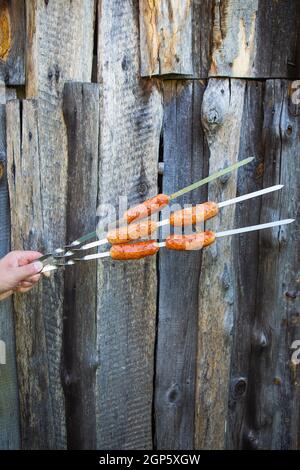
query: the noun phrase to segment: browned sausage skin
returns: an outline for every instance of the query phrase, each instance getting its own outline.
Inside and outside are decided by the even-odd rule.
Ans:
[[[215,233],[211,231],[207,231],[203,232],[194,233],[189,235],[171,235],[166,238],[166,248],[172,250],[186,251],[195,250],[199,250],[211,244],[215,241]]]
[[[130,259],[134,260],[139,259],[156,254],[159,250],[159,245],[154,239],[149,241],[144,241],[135,243],[123,244],[117,244],[112,246],[110,250],[110,254],[113,259],[118,260],[130,260]]]
[[[208,220],[214,217],[218,214],[219,208],[218,210],[218,205],[214,202],[206,202],[202,204],[176,211],[170,215],[170,224],[173,226],[186,226],[194,224]]]
[[[107,234],[107,240],[112,244],[118,244],[125,243],[131,241],[137,240],[137,239],[151,235],[157,228],[157,222],[149,220],[139,222],[128,225],[111,230]]]
[[[142,203],[130,209],[125,212],[123,217],[126,222],[129,223],[140,219],[145,218],[161,210],[161,209],[169,204],[170,198],[168,195],[163,194],[159,194],[154,197],[149,199]]]

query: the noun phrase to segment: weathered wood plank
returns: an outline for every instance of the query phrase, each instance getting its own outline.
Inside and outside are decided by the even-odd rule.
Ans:
[[[22,448],[48,448],[63,447],[64,435],[64,405],[59,395],[61,390],[50,381],[54,378],[53,369],[60,366],[52,358],[59,356],[59,351],[55,352],[55,356],[48,350],[46,336],[49,332],[49,325],[46,317],[57,309],[59,305],[59,299],[53,295],[54,285],[61,280],[57,279],[41,282],[36,288],[26,295],[18,295],[14,296],[16,340],[21,420]],[[43,178],[47,177],[42,171],[42,158],[39,137],[38,106],[36,101],[25,101],[21,104],[17,101],[10,101],[7,105],[7,134],[8,176],[11,206],[12,236],[12,245],[14,249],[41,249],[44,245],[44,220],[43,205],[45,201],[43,197]],[[55,325],[52,337],[52,348],[59,348],[59,342],[55,336],[60,329],[60,325]],[[52,309],[47,311],[49,300],[53,302]],[[54,316],[52,322],[57,321]],[[56,374],[59,378],[59,369]]]
[[[300,15],[300,2],[297,0],[284,0],[274,1],[268,0],[259,2],[256,25],[256,33],[257,37],[256,44],[256,56],[254,68],[254,73],[256,77],[275,78],[300,78],[300,65],[297,60],[300,54],[300,45],[299,41],[300,25],[299,19]]]
[[[64,303],[63,346],[63,383],[66,400],[67,429],[68,449],[81,449],[96,448],[96,401],[95,389],[97,360],[96,339],[96,263],[92,262],[75,266],[66,270],[65,275]],[[74,240],[85,233],[95,230],[96,220],[98,185],[99,86],[95,84],[69,83],[64,86],[63,108],[67,131],[68,141],[68,186],[67,209],[67,240]]]
[[[247,431],[244,441],[244,447],[264,449],[299,449],[299,365],[293,364],[291,358],[293,351],[291,347],[294,340],[300,338],[299,314],[300,310],[299,279],[299,159],[300,107],[292,103],[291,82],[275,80],[266,81],[266,92],[264,102],[264,116],[263,143],[265,167],[264,176],[264,186],[279,183],[285,184],[285,189],[279,193],[274,193],[264,197],[261,213],[261,222],[289,217],[296,217],[296,222],[288,226],[262,232],[259,237],[259,265],[257,285],[256,314],[252,335],[251,375],[249,379],[249,387],[247,409]]]
[[[195,78],[219,77],[254,78],[269,78],[274,77],[295,78],[300,76],[299,61],[299,25],[300,5],[298,0],[213,0],[177,1],[140,0],[141,54],[141,72],[143,76],[160,75],[166,78],[171,74],[191,75]]]
[[[252,343],[251,339],[254,321],[256,314],[257,275],[259,258],[258,231],[244,235],[233,237],[233,257],[235,293],[234,291],[235,326],[233,335],[229,404],[226,448],[237,449],[243,448],[244,442],[244,434],[247,434],[247,397],[250,367],[250,360]],[[263,173],[264,169],[262,139],[263,115],[264,83],[255,81],[247,81],[240,141],[240,149],[239,158],[243,159],[245,155],[256,155],[256,161],[239,170],[237,186],[237,196],[261,189],[263,180]],[[259,224],[262,198],[256,198],[236,205],[236,214],[234,226],[239,227]]]
[[[97,447],[108,449],[148,449],[152,447],[152,415],[154,348],[156,305],[156,273],[155,258],[123,263],[104,260],[98,264],[98,295],[97,344],[100,360],[100,368],[97,375]],[[157,193],[157,179],[159,138],[162,122],[162,99],[154,81],[139,79],[139,56],[138,1],[129,2],[104,0],[99,3],[98,34],[98,79],[103,85],[100,113],[100,153],[99,204],[109,203],[118,208],[119,196],[128,196],[130,206]]]
[[[274,77],[291,78],[299,76],[300,72],[296,65],[297,49],[297,36],[299,25],[300,5],[298,0],[280,0],[275,2],[271,0],[260,1],[256,0],[214,0],[212,46],[209,70],[209,76],[220,76],[262,78]]]
[[[156,358],[155,401],[155,441],[158,449],[192,449],[194,444],[195,389],[198,303],[198,290],[201,260],[201,252],[181,253],[162,250],[159,254],[159,309]],[[177,81],[166,81],[164,85],[163,157],[164,163],[163,192],[169,194],[201,178],[207,170],[208,154],[201,124],[201,104],[206,83]],[[178,204],[194,204],[206,199],[207,191],[206,187],[188,194],[174,202]],[[168,211],[163,211],[162,219],[168,217]]]
[[[40,178],[40,193],[39,200],[31,200],[26,212],[41,210],[40,219],[35,219],[36,233],[31,233],[24,216],[14,228],[14,246],[32,248],[37,248],[41,251],[50,251],[64,243],[66,226],[67,164],[67,139],[61,104],[63,87],[66,80],[74,79],[91,81],[93,48],[94,1],[48,1],[35,0],[26,2],[27,26],[27,63],[26,92],[28,97],[35,97],[39,100],[34,104],[25,104],[24,126],[30,130],[31,125],[38,126],[38,140],[39,170],[35,169],[34,176]],[[22,446],[26,448],[66,448],[66,440],[64,400],[61,379],[62,322],[63,308],[63,277],[61,273],[57,274],[27,298],[19,298],[16,304],[17,316],[20,320],[17,326],[17,342],[19,375],[25,380],[21,388]],[[38,305],[37,310],[33,315],[37,322],[43,322],[36,327],[42,330],[40,335],[31,337],[34,329],[27,328],[27,334],[23,336],[22,326],[23,316],[29,307],[31,313],[34,305]],[[36,351],[35,360],[28,358],[30,365],[30,375],[25,361],[34,341]],[[40,367],[45,362],[48,375],[46,382],[39,383]],[[30,146],[22,150],[26,159],[32,150]],[[49,387],[49,396],[44,390],[43,383],[47,383]],[[42,405],[36,396],[39,392],[43,399]],[[36,390],[31,389],[30,382],[35,383]],[[28,298],[32,300],[32,308],[28,304]],[[29,136],[25,135],[26,143]]]
[[[15,350],[15,340],[11,298],[0,302],[0,341],[4,342],[5,346],[6,364],[0,364],[0,449],[18,449],[20,444],[19,417],[16,365]],[[10,215],[7,176],[6,128],[6,119],[5,102],[7,98],[5,88],[3,85],[0,89],[0,228],[0,258],[9,252],[10,246]]]
[[[214,2],[214,15],[213,38],[211,61],[209,75],[212,76],[221,76],[244,77],[252,76],[252,69],[256,50],[255,49],[255,36],[256,18],[258,7],[258,0],[225,0]]]
[[[54,1],[34,0],[26,0],[27,32],[26,65],[26,98],[40,98],[48,104],[48,112],[52,113],[56,103],[56,98],[61,96],[63,84],[66,80],[72,80],[90,82],[92,69],[95,4],[95,0],[58,0]]]
[[[192,4],[191,0],[167,0],[163,1],[151,0],[140,0],[139,4],[140,8],[140,43],[141,65],[141,75],[144,76],[176,74],[177,75],[193,75],[192,50]]]
[[[23,0],[1,0],[0,3],[0,82],[4,82],[8,85],[25,85],[25,8]]]
[[[195,440],[195,448],[224,449],[225,431],[225,425],[227,417],[228,387],[231,350],[231,340],[233,324],[234,302],[233,267],[232,238],[225,237],[203,252],[199,291],[198,355],[197,360],[196,395]],[[211,79],[204,94],[202,109],[202,121],[205,130],[210,151],[209,169],[212,173],[219,168],[234,162],[238,159],[239,147],[239,142],[244,100],[245,82],[239,80]],[[235,173],[210,183],[208,191],[209,200],[221,201],[234,197],[236,193],[237,178]],[[206,225],[215,231],[233,227],[235,207],[230,206],[221,210],[218,218],[212,220]]]

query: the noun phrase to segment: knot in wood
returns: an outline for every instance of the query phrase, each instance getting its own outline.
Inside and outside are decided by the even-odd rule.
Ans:
[[[229,174],[224,174],[226,175],[222,175],[220,178],[220,181],[222,185],[228,184],[227,183],[230,179],[231,175]]]
[[[222,124],[223,120],[223,113],[221,113],[219,109],[215,106],[211,107],[206,108],[208,109],[203,108],[202,116],[203,122],[203,123],[207,129],[212,130],[216,129],[217,128]]]
[[[173,384],[169,389],[167,392],[167,398],[168,402],[173,404],[174,403],[178,402],[180,394],[180,392],[178,384]]]
[[[285,297],[290,300],[295,300],[297,297],[297,292],[295,291],[286,291],[285,293]]]
[[[140,182],[137,186],[137,192],[142,196],[146,196],[147,194],[149,189],[148,184],[144,181]]]
[[[240,377],[236,379],[235,378],[233,385],[233,394],[235,398],[239,398],[243,396],[246,392],[247,388],[247,379],[244,377]]]
[[[249,448],[253,450],[258,449],[259,443],[259,442],[258,438],[256,434],[253,430],[249,430],[246,434],[244,438],[245,442]]]
[[[252,337],[252,343],[253,345],[256,350],[261,350],[266,348],[269,344],[269,340],[266,334],[263,330],[255,330]]]

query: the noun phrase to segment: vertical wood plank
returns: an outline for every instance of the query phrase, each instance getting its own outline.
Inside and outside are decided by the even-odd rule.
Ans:
[[[297,77],[299,73],[296,62],[297,54],[297,36],[299,25],[300,3],[296,0],[279,0],[275,2],[271,0],[260,1],[256,0],[215,0],[212,5],[213,25],[211,59],[209,76],[222,76],[252,78],[284,77],[289,78]]]
[[[140,33],[141,75],[144,76],[176,74],[177,75],[193,75],[192,50],[192,2],[189,0],[166,0],[162,2],[158,0],[140,0],[139,4],[140,8]]]
[[[55,360],[60,353],[59,340],[55,336],[61,329],[54,314],[55,309],[59,308],[59,300],[54,285],[61,280],[57,277],[53,280],[45,280],[26,295],[15,295],[14,300],[16,339],[20,403],[22,443],[23,448],[43,449],[64,447],[64,407],[59,382],[59,363]],[[21,104],[17,101],[10,101],[7,105],[7,129],[8,175],[11,205],[12,237],[12,246],[16,249],[40,249],[44,244],[43,206],[46,202],[42,193],[42,183],[45,176],[42,172],[41,164],[42,158],[39,140],[38,106],[36,101],[25,101]],[[51,326],[47,321],[52,312],[52,326],[55,324],[51,337],[51,345],[49,350],[46,336],[51,334]],[[52,302],[52,311],[47,305]],[[51,348],[58,348],[52,353]]]
[[[68,449],[96,449],[96,402],[95,389],[97,361],[96,344],[96,261],[71,267],[65,271],[63,341],[63,383],[66,401]],[[98,185],[99,84],[67,83],[64,88],[63,107],[68,139],[68,186],[67,209],[67,240],[74,240],[83,234],[95,230],[96,220]]]
[[[257,11],[258,9],[258,0],[247,0],[243,1],[235,0],[216,0],[214,5],[213,43],[210,69],[209,76],[215,76],[247,77],[252,75],[252,70],[255,54],[256,39],[255,32]]]
[[[197,0],[192,2],[193,8],[192,14],[193,46],[193,59],[194,77],[202,78],[206,78],[208,77],[211,61],[213,38],[213,33],[214,17],[213,13],[214,9],[214,1],[210,0]]]
[[[257,40],[254,76],[258,77],[273,78],[298,78],[300,75],[300,64],[296,62],[300,52],[299,34],[300,28],[300,4],[298,0],[283,0],[276,1],[276,2],[269,0],[260,2],[257,15],[256,30]]]
[[[256,316],[252,334],[251,375],[249,382],[249,393],[247,415],[248,430],[245,439],[244,446],[248,448],[270,449],[299,449],[299,366],[291,361],[292,351],[291,346],[294,340],[300,338],[299,313],[299,190],[299,149],[300,115],[299,106],[292,103],[291,83],[279,80],[268,80],[266,84],[266,93],[264,101],[264,117],[263,142],[265,166],[264,179],[264,186],[280,183],[285,185],[284,191],[264,196],[261,214],[261,222],[294,216],[297,220],[291,225],[262,232],[259,237],[259,265],[257,285]]]
[[[13,237],[14,247],[51,251],[64,243],[66,227],[67,165],[67,139],[61,104],[63,87],[66,80],[74,79],[91,81],[93,51],[94,1],[49,1],[35,0],[26,2],[27,26],[27,59],[26,92],[28,97],[37,97],[37,101],[33,103],[24,102],[24,114],[16,121],[23,125],[23,134],[18,135],[24,148],[18,151],[24,154],[24,159],[31,158],[31,152],[35,154],[36,167],[31,169],[39,180],[40,196],[28,201],[28,207],[24,208],[24,219],[17,221],[16,207],[23,207],[23,201],[15,199],[14,174],[14,165],[10,166],[11,192],[15,204],[12,208],[15,222]],[[18,372],[22,379],[21,392],[22,446],[26,448],[66,448],[65,407],[61,378],[62,323],[63,307],[63,273],[58,273],[27,297],[18,298],[15,304],[17,319],[16,337],[18,356]],[[41,330],[40,336],[33,334],[35,330],[28,325],[25,316],[28,309],[37,324],[36,328]],[[25,215],[32,216],[32,212],[39,215],[33,219],[34,230],[30,231]],[[18,181],[21,192],[25,190],[25,181]],[[12,119],[10,119],[10,128],[13,140],[16,131],[12,131]],[[27,180],[28,186],[37,185],[36,181]],[[31,348],[35,349],[35,357],[31,357]],[[33,136],[32,125],[36,132],[36,141]],[[45,363],[45,371],[40,371],[41,365]],[[23,325],[27,333],[23,336]],[[17,147],[17,135],[14,146]],[[15,158],[13,154],[9,158]]]
[[[229,404],[226,447],[233,449],[242,449],[247,431],[247,404],[249,377],[251,372],[250,365],[252,342],[251,337],[256,314],[257,278],[259,255],[259,247],[258,243],[259,231],[233,237],[233,258],[235,291],[234,296],[234,304],[235,326],[233,336]],[[264,151],[262,141],[264,82],[247,81],[246,88],[244,110],[242,119],[239,158],[243,159],[245,155],[252,155],[257,157],[255,161],[239,170],[237,186],[237,195],[245,194],[262,189],[264,166]],[[262,199],[258,197],[237,205],[234,227],[239,227],[259,224]]]
[[[159,254],[159,310],[156,357],[155,406],[155,427],[156,445],[158,449],[192,449],[194,445],[195,387],[197,337],[198,291],[201,260],[201,252],[189,253],[172,252],[167,250],[162,250]],[[205,83],[178,81],[169,81],[164,83],[163,159],[164,161],[163,192],[169,194],[201,178],[207,170],[208,155],[201,123],[201,104],[205,87]],[[182,205],[200,202],[206,199],[207,187],[192,192],[174,202]]]
[[[203,252],[199,292],[198,354],[197,361],[196,394],[195,448],[224,449],[225,431],[227,416],[228,386],[230,365],[234,304],[233,267],[232,238],[225,237]],[[244,99],[245,82],[239,80],[219,79],[211,79],[204,94],[202,109],[202,121],[205,129],[210,152],[209,169],[211,173],[221,167],[229,165],[238,159],[240,133]],[[211,183],[208,190],[208,200],[221,201],[234,197],[236,193],[237,178],[236,174],[230,174]],[[233,227],[235,207],[230,206],[221,210],[218,217],[205,225],[215,231]]]
[[[0,3],[0,80],[8,85],[25,85],[25,5],[23,0],[1,0]]]
[[[41,98],[50,115],[54,112],[55,106],[62,93],[63,83],[67,80],[90,82],[92,70],[95,5],[95,0],[54,0],[26,0],[27,32],[26,65],[26,98]]]
[[[11,298],[0,302],[0,341],[5,342],[6,364],[0,364],[0,449],[18,449],[20,444],[19,416],[15,349],[15,341],[12,306]],[[0,91],[0,228],[0,259],[9,252],[10,246],[10,214],[8,190],[7,177],[7,160],[6,137],[6,117],[5,102],[7,98],[5,87],[0,86]]]
[[[97,377],[97,447],[109,449],[148,449],[152,447],[152,415],[154,348],[156,305],[156,273],[155,258],[123,263],[108,259],[98,262],[98,294],[97,345],[101,362]],[[109,203],[118,208],[119,196],[128,196],[130,206],[157,193],[158,156],[159,138],[162,122],[162,99],[154,81],[139,79],[139,48],[138,1],[129,2],[104,0],[99,2],[98,35],[98,81],[103,84],[103,89],[100,110],[100,149],[99,204]]]

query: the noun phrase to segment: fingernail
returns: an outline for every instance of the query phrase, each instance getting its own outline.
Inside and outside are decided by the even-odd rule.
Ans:
[[[43,263],[38,261],[34,263],[34,267],[36,272],[38,273],[39,272],[43,269]]]

